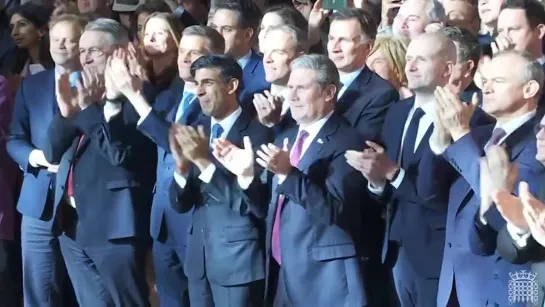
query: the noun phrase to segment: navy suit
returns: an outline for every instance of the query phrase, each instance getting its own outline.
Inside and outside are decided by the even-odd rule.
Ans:
[[[262,189],[248,189],[248,198],[257,203],[266,203],[269,207],[266,221],[267,233],[266,239],[267,297],[271,305],[274,298],[279,302],[289,306],[367,306],[367,296],[363,273],[366,260],[361,218],[362,212],[370,205],[368,196],[361,190],[366,183],[362,176],[348,165],[344,156],[347,150],[363,150],[364,140],[346,121],[343,117],[334,113],[323,126],[299,161],[298,167],[294,168],[282,183],[278,185],[278,176],[255,178],[253,184],[263,184]],[[285,196],[280,223],[280,240],[282,256],[282,263],[280,269],[271,256],[272,230],[278,204],[279,195]],[[298,127],[294,126],[277,136],[275,143],[281,147],[285,137],[289,138],[292,147],[298,134]]]
[[[435,304],[445,238],[445,229],[449,188],[455,172],[447,162],[434,154],[429,146],[429,139],[433,131],[433,122],[413,154],[405,164],[404,170],[405,174],[397,189],[388,183],[383,194],[383,201],[387,203],[386,218],[386,232],[383,251],[383,261],[389,262],[397,256],[395,271],[397,291],[403,306],[426,306]],[[390,108],[386,117],[382,134],[382,140],[387,155],[391,161],[398,161],[398,157],[401,150],[401,141],[405,124],[409,113],[414,104],[414,97],[393,104]],[[474,117],[475,122],[489,121],[482,110],[478,109]],[[413,144],[414,140],[405,139],[404,143]]]
[[[154,190],[153,203],[151,211],[150,232],[153,239],[153,256],[157,289],[160,301],[166,306],[173,307],[189,306],[189,300],[187,288],[187,280],[183,268],[187,245],[187,234],[191,219],[191,214],[181,214],[172,209],[169,203],[168,191],[175,169],[175,162],[170,153],[169,140],[169,131],[171,124],[174,120],[183,95],[183,83],[174,83],[170,88],[159,95],[153,105],[153,111],[139,124],[138,129],[150,138],[157,145],[158,159],[156,174],[157,180]],[[196,98],[180,119],[183,124],[190,124],[196,120],[201,111],[199,102]]]
[[[243,88],[239,95],[239,102],[243,109],[253,118],[257,114],[253,102],[254,94],[261,93],[270,88],[270,83],[265,80],[265,75],[262,56],[252,50],[252,53],[250,58],[243,70]]]
[[[264,235],[261,220],[266,217],[267,205],[255,204],[247,200],[234,175],[213,159],[216,169],[209,183],[204,183],[197,177],[201,174],[194,165],[186,177],[187,183],[183,189],[173,180],[170,193],[172,206],[179,212],[193,212],[192,222],[189,232],[188,252],[185,264],[185,271],[189,280],[191,306],[262,306],[265,273],[264,262]],[[225,138],[236,146],[243,147],[243,136],[249,136],[256,150],[263,144],[269,143],[272,139],[271,131],[243,112],[238,117]],[[210,118],[202,116],[193,126],[202,125],[206,133],[210,135]]]
[[[155,179],[153,175],[156,163],[155,146],[135,128],[139,116],[130,103],[125,101],[119,114],[105,122],[103,108],[96,103],[68,120],[57,113],[48,130],[49,143],[44,150],[47,159],[53,163],[60,163],[56,186],[55,203],[64,234],[60,237],[61,248],[80,306],[148,306],[148,290],[145,275],[145,259],[148,247],[149,216],[152,197],[152,189]],[[73,194],[76,204],[76,208],[71,207],[66,201],[69,182],[69,170],[73,168]]]
[[[390,83],[382,78],[365,66],[361,72],[344,92],[337,102],[336,107],[336,112],[343,114],[350,124],[354,127],[367,139],[372,140],[376,140],[380,137],[388,109],[392,103],[399,100],[399,93]]]
[[[17,210],[23,215],[21,230],[21,238],[23,261],[23,271],[24,297],[25,303],[31,306],[62,306],[61,285],[66,274],[57,241],[58,229],[54,227],[53,210],[54,184],[55,174],[48,172],[46,168],[40,167],[33,167],[29,162],[29,155],[34,149],[44,150],[47,146],[47,130],[51,121],[58,111],[55,92],[55,70],[48,70],[22,79],[20,87],[17,92],[7,145],[8,153],[24,172],[24,179],[18,202]]]
[[[462,231],[448,236],[445,251],[449,257],[445,257],[441,289],[440,294],[442,307],[452,291],[452,278],[456,281],[456,291],[460,291],[458,298],[461,304],[468,304],[472,306],[509,306],[508,292],[509,273],[514,273],[519,270],[528,270],[530,266],[519,266],[508,263],[495,252],[496,248],[497,231],[504,226],[505,222],[494,206],[486,213],[487,225],[483,225],[478,217],[480,204],[479,158],[484,155],[483,148],[490,138],[495,125],[489,125],[477,128],[448,147],[442,155],[459,173],[467,183],[457,181],[452,187],[450,218],[456,229]],[[528,181],[534,194],[539,188],[539,184],[545,171],[542,165],[535,159],[536,151],[536,140],[533,131],[535,117],[508,136],[504,143],[509,154],[510,160],[519,164],[519,180]],[[464,242],[464,235],[469,242]]]

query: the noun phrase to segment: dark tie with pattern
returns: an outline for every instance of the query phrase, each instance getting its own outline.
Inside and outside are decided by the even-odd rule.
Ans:
[[[402,168],[406,168],[412,157],[414,153],[416,139],[418,131],[420,120],[425,113],[419,106],[415,111],[412,117],[404,138],[401,159],[400,158]]]
[[[281,264],[281,257],[280,238],[279,234],[280,228],[280,220],[282,208],[284,204],[285,197],[281,194],[278,199],[277,208],[273,224],[273,228],[271,242],[272,257],[276,260],[278,264]],[[295,167],[297,167],[301,157],[303,149],[303,145],[305,141],[309,135],[305,130],[301,130],[292,151],[290,158],[290,164]]]
[[[485,146],[484,150],[487,151],[491,146],[498,145],[502,139],[503,138],[506,136],[506,131],[501,128],[495,128],[492,133],[492,135],[488,142]]]

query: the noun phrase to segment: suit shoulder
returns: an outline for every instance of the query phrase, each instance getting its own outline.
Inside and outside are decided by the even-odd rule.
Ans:
[[[29,84],[40,84],[40,87],[43,87],[44,83],[50,81],[54,81],[54,79],[55,73],[53,69],[48,70],[42,71],[36,74],[27,76],[22,79],[22,83]]]
[[[352,149],[359,149],[363,148],[365,143],[366,139],[356,128],[352,126],[342,117],[336,116],[336,120],[338,124],[338,128],[336,132],[332,135],[338,147],[342,148],[343,150]]]
[[[392,91],[397,93],[397,89],[389,82],[381,77],[377,74],[373,72],[371,78],[370,83],[373,87],[374,88],[381,91],[386,92]]]

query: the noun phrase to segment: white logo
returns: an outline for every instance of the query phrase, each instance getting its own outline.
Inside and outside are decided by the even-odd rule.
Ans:
[[[508,298],[510,304],[521,302],[531,302],[534,304],[538,304],[538,290],[539,286],[537,280],[536,282],[537,273],[527,272],[526,270],[522,270],[514,273],[509,273],[510,277],[508,288],[508,292],[509,294]]]

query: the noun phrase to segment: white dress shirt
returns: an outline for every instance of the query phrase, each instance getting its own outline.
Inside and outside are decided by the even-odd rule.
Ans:
[[[178,103],[178,107],[175,114],[174,122],[178,122],[179,118],[176,118],[178,114],[181,117],[184,115],[183,105],[183,101],[186,95],[186,93],[189,93],[194,94],[194,98],[190,101],[189,105],[197,101],[197,96],[194,88],[188,89],[190,88],[184,88],[184,89],[181,100]],[[137,123],[137,127],[138,126],[146,119],[153,109],[149,109],[147,113],[140,117],[140,118]],[[178,113],[178,112],[181,107],[183,109]]]
[[[338,94],[337,99],[340,99],[346,90],[358,76],[362,71],[365,67],[366,66],[364,66],[359,69],[353,72],[349,73],[345,73],[339,72],[340,81],[342,84],[342,88],[339,90]]]
[[[237,60],[238,64],[240,65],[242,69],[245,69],[246,66],[250,60],[252,55],[252,50],[250,49],[244,56]]]
[[[225,138],[242,112],[242,110],[239,106],[236,111],[231,114],[224,119],[218,122],[213,118],[211,118],[211,122],[210,131],[212,131],[212,127],[216,124],[218,124],[223,128],[223,132],[220,138]],[[203,171],[202,171],[198,178],[205,183],[209,183],[212,178],[215,171],[217,167],[212,163]],[[178,185],[183,189],[187,183],[187,181],[185,177],[175,172],[174,174],[174,178]],[[214,141],[211,138],[210,142]]]
[[[397,162],[400,163],[401,154],[403,151],[403,147],[406,133],[415,112],[419,106],[424,111],[424,115],[420,119],[416,138],[413,150],[415,152],[431,125],[432,127],[435,110],[435,100],[426,102],[417,96],[415,96],[415,102],[409,113],[405,123],[400,146],[397,156]],[[400,185],[405,175],[405,172],[401,167],[398,176],[390,184],[397,189]],[[368,187],[371,192],[378,195],[382,194],[384,192],[385,184],[377,187],[373,186],[369,182]]]

